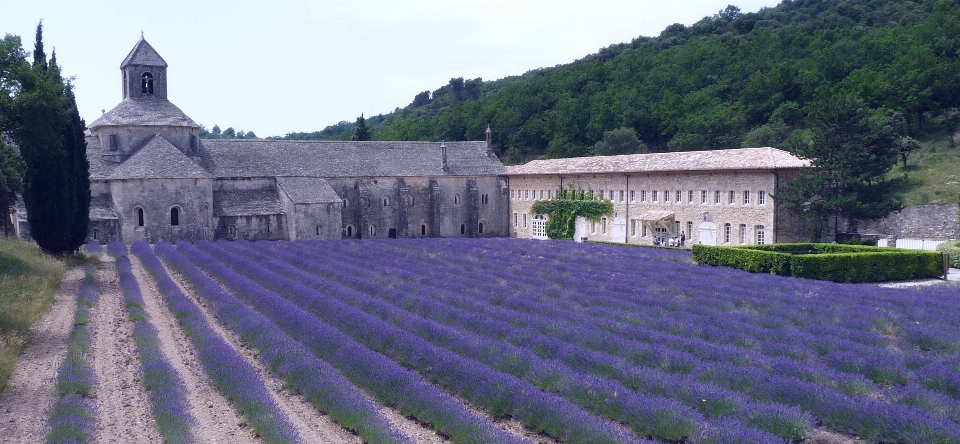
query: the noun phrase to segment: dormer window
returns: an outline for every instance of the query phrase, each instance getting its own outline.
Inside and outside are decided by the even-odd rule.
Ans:
[[[151,95],[154,93],[153,84],[153,77],[151,73],[146,72],[141,75],[141,93],[145,95]]]
[[[109,150],[112,151],[118,151],[119,149],[119,136],[116,134],[110,134],[109,137]]]

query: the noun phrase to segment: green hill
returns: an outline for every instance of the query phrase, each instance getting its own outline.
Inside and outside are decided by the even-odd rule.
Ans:
[[[909,157],[907,169],[897,168],[891,174],[907,174],[912,180],[903,190],[909,203],[956,202],[956,184],[950,185],[950,169],[959,170],[958,151],[950,142],[945,115],[960,106],[960,0],[784,0],[779,6],[745,14],[733,5],[688,27],[677,23],[668,27],[657,37],[639,37],[628,43],[611,45],[570,64],[532,70],[524,74],[493,81],[454,79],[435,90],[419,93],[409,105],[395,112],[366,119],[376,140],[481,140],[488,124],[494,129],[495,150],[507,164],[543,157],[563,157],[648,151],[681,151],[768,145],[788,148],[804,141],[809,118],[818,107],[844,96],[858,96],[869,108],[899,115],[900,133],[922,141],[922,148]],[[317,132],[287,134],[287,138],[349,138],[356,124],[341,122]],[[632,143],[597,144],[611,131]]]

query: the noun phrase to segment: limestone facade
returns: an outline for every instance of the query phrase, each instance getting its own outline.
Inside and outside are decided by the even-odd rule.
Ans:
[[[727,150],[709,155],[727,157],[731,162],[721,162],[712,169],[704,169],[709,162],[698,162],[697,153],[663,153],[652,155],[613,156],[593,161],[591,165],[574,165],[570,159],[546,160],[537,165],[506,168],[510,186],[511,236],[523,238],[543,238],[544,216],[533,214],[530,209],[535,201],[554,199],[560,189],[584,190],[588,196],[611,201],[614,214],[597,221],[580,221],[577,235],[592,240],[653,245],[655,239],[675,238],[683,234],[687,245],[702,243],[714,245],[733,245],[799,241],[803,239],[803,231],[780,220],[776,203],[772,196],[781,182],[804,166],[805,162],[779,150],[761,149]],[[731,161],[738,157],[757,157],[765,154],[777,159],[773,162],[757,162],[752,166]],[[643,162],[642,156],[656,157],[652,163]]]

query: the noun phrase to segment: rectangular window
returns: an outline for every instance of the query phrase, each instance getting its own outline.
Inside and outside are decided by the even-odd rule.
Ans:
[[[728,243],[728,245],[731,241],[731,228],[732,228],[730,223],[726,223],[725,225],[724,223],[724,243]]]
[[[634,190],[630,190],[630,201],[632,202],[636,202],[636,191]]]
[[[701,190],[701,204],[706,204],[707,198],[707,191],[705,190]]]
[[[758,225],[755,227],[756,239],[756,244],[761,245],[765,243],[765,233],[764,226],[762,225]]]
[[[687,222],[687,227],[686,238],[692,242],[693,224],[692,220]]]
[[[647,225],[643,223],[642,228],[642,237],[647,237],[648,235]]]
[[[636,228],[637,224],[637,220],[635,219],[631,219],[631,230],[630,235],[632,236],[636,236],[637,232]]]
[[[590,226],[590,232],[592,233],[596,233],[596,223],[595,221],[591,221]]]
[[[112,135],[109,135],[109,147],[110,151],[116,151],[120,148],[119,147],[118,135],[114,134],[110,134]]]
[[[642,190],[641,193],[641,202],[647,202],[647,192],[646,190]]]
[[[515,199],[515,193],[516,195],[515,191],[517,190],[511,189],[511,199]]]
[[[670,195],[669,191],[665,190],[664,189],[663,195],[664,203],[666,203],[670,201]]]
[[[675,221],[675,231],[674,235],[678,237],[681,230],[681,222],[679,221]]]
[[[654,202],[658,202],[658,191],[654,190],[652,192],[652,201]]]
[[[607,217],[606,219],[605,217],[601,219],[601,232],[602,234],[606,234]]]
[[[688,193],[688,203],[694,203],[694,192],[693,190],[689,190]]]
[[[678,190],[676,192],[676,197],[675,201],[678,203],[681,203],[682,201],[682,191]]]
[[[516,211],[514,214],[514,226],[517,227],[518,227],[518,214]]]
[[[553,198],[552,194],[552,190],[548,190],[548,200],[552,200]]]
[[[525,212],[523,215],[523,228],[527,228],[527,215]]]
[[[721,204],[721,191],[717,190],[719,191],[715,191],[715,204]]]
[[[538,238],[546,238],[545,227],[545,220],[541,218],[534,218],[531,223],[532,227],[531,232],[533,237]]]
[[[739,228],[740,234],[740,242],[741,244],[745,244],[748,242],[747,237],[747,228],[746,224],[740,224]]]
[[[751,202],[751,198],[750,191],[748,190],[743,192],[743,204],[746,205],[750,204]]]
[[[524,190],[524,200],[529,200],[529,190]]]
[[[766,196],[764,191],[758,191],[758,204],[761,205],[765,205],[766,201]]]
[[[605,191],[604,190],[600,190],[598,193],[599,199],[602,200],[603,200],[605,195]]]
[[[544,198],[544,190],[540,190],[540,199],[543,200]]]
[[[620,190],[619,193],[619,200],[620,202],[624,202],[625,198],[625,192],[624,190]]]
[[[732,190],[730,191],[729,192],[729,204],[731,204],[731,205],[736,203],[736,192]]]

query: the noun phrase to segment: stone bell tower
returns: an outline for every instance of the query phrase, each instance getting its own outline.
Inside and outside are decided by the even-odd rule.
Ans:
[[[146,100],[167,100],[167,85],[166,70],[168,65],[150,44],[142,37],[120,65],[123,81],[123,99]]]

